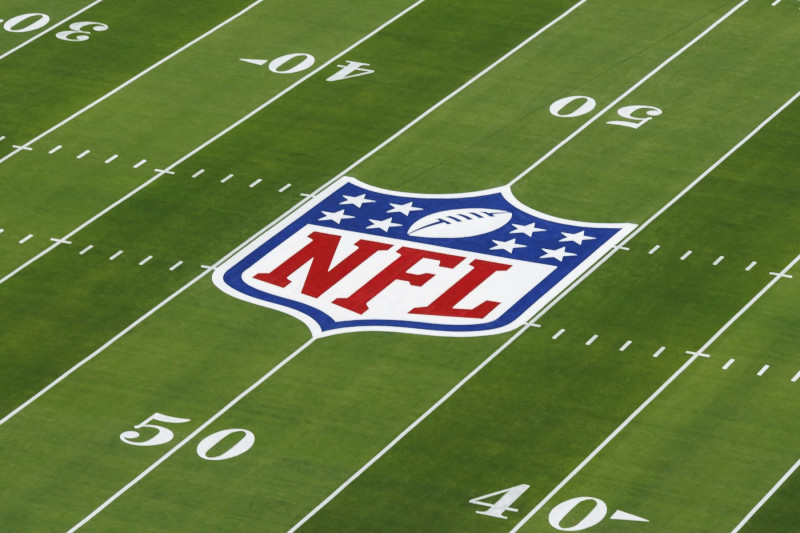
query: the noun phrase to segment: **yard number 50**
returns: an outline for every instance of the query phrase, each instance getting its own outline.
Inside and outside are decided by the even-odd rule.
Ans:
[[[642,105],[632,105],[621,107],[616,113],[625,120],[614,120],[606,122],[607,124],[637,129],[642,126],[653,118],[662,114],[662,110],[654,106]],[[553,103],[549,108],[552,115],[562,118],[572,118],[588,114],[596,108],[597,103],[593,98],[586,96],[570,96],[561,99]],[[639,116],[642,111],[645,116]]]
[[[205,460],[216,461],[221,461],[233,458],[243,454],[252,448],[255,440],[254,434],[248,430],[242,429],[227,429],[212,434],[201,440],[197,447],[197,455]],[[168,424],[180,424],[190,422],[190,419],[173,417],[159,413],[155,413],[142,422],[134,426],[134,430],[126,431],[120,434],[120,439],[127,444],[135,446],[145,447],[156,446],[166,444],[173,440],[175,435],[171,429],[155,423]],[[228,437],[237,433],[241,434],[239,441],[223,453],[212,455],[210,451]],[[144,440],[136,440],[142,438],[142,432],[137,430],[144,430],[152,435]],[[156,431],[153,435],[150,430]]]

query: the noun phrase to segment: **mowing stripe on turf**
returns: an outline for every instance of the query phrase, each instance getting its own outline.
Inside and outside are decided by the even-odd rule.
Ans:
[[[202,150],[226,135],[311,78],[404,16],[426,1],[418,0],[411,5],[301,78],[205,142],[164,169],[157,171],[156,175],[143,183],[68,233],[63,239],[68,241],[71,237],[154,183],[165,174],[172,173],[173,169]],[[54,131],[74,118],[107,98],[122,87],[122,85],[82,110],[0,159],[0,164],[23,150],[30,149],[28,145],[37,141],[49,133]],[[54,250],[60,244],[56,242],[4,276],[0,280],[1,285],[21,272],[40,259]],[[196,41],[204,38],[265,0],[258,0],[235,16],[183,48],[187,48]],[[144,71],[137,76],[143,76],[148,71]],[[136,80],[132,79],[126,83],[131,83]],[[156,64],[148,70],[151,70],[159,64]],[[169,56],[161,61],[169,60]]]
[[[28,141],[15,150],[6,155],[0,159],[0,165],[4,162],[25,149],[30,149],[30,145],[35,143],[57,130],[122,90],[160,66],[237,19],[264,1],[265,0],[257,0],[247,7],[203,34],[160,60],[104,95],[47,130]]]
[[[268,224],[263,228],[188,283],[147,312],[94,352],[76,364],[10,413],[0,420],[0,427],[58,384],[119,340],[141,323],[204,277],[235,254],[295,211],[313,196],[309,195],[303,200]],[[334,62],[354,48],[386,27],[425,1],[418,1],[339,54],[324,65],[283,91],[282,95],[329,64]],[[0,279],[1,284],[49,253],[69,237],[65,237],[44,250],[4,277]],[[126,199],[133,195],[177,164],[176,163],[164,170],[160,170],[157,176],[113,204],[108,208],[69,234],[73,235]],[[230,126],[225,132],[230,131],[235,126]],[[244,122],[242,118],[237,124]],[[253,116],[254,112],[245,117]],[[270,102],[278,98],[274,97]],[[266,107],[266,103],[260,107]]]
[[[600,118],[607,112],[617,106],[622,100],[628,96],[702,39],[736,12],[742,7],[750,1],[748,0],[743,0],[691,41],[663,62],[612,102],[593,116],[566,138],[540,158],[511,181],[508,185],[512,186],[531,172]]]
[[[707,349],[715,342],[768,291],[790,271],[800,260],[800,254],[789,263],[779,275],[775,275],[771,281],[766,285],[698,350],[671,376],[626,419],[544,498],[509,532],[516,533],[569,482],[587,465],[659,396],[688,368],[699,358],[704,357]]]
[[[146,469],[135,478],[93,511],[66,533],[74,533],[100,513],[159,466],[205,430],[209,426],[235,406],[242,400],[309,347],[316,340],[312,337],[296,350],[271,369],[248,388],[237,396],[189,435]]]
[[[325,506],[401,440],[414,428],[432,413],[456,392],[509,346],[551,309],[613,255],[639,233],[638,231],[631,234],[622,242],[620,247],[613,249],[556,297],[546,306],[525,326],[516,332],[514,336],[484,361],[463,380],[452,389],[438,402],[413,423],[363,467],[337,489],[296,526],[289,533],[293,532]],[[648,225],[663,214],[669,206],[673,205],[741,147],[799,97],[799,92],[761,123],[742,140],[724,155],[688,187],[682,191],[647,221]],[[701,356],[707,346],[705,346],[692,357],[690,362]],[[767,287],[771,287],[782,276],[776,276]],[[786,268],[782,275],[799,260],[800,256]],[[653,356],[658,357],[664,350],[663,346]],[[731,324],[727,324],[724,329],[728,328]],[[686,370],[682,368],[679,372]],[[716,340],[715,336],[712,341]]]
[[[101,3],[104,0],[96,0],[72,14],[40,32],[22,43],[0,55],[0,60],[2,60],[40,38],[65,23],[71,20],[93,7]]]
[[[157,172],[154,176],[78,226],[67,234],[63,239],[67,240],[141,191],[151,185],[165,174],[174,173],[173,169],[227,134],[332,64],[426,1],[418,0],[399,13],[304,76],[244,116],[164,169]],[[30,259],[0,279],[0,285],[26,268],[51,252],[59,244],[56,243]],[[23,149],[30,149],[27,145],[39,139],[60,126],[60,124],[2,158],[0,158],[0,164]],[[258,0],[246,9],[248,10],[264,0]],[[111,92],[103,98],[110,96]],[[66,120],[71,120],[75,115]],[[245,12],[241,12],[237,17]]]
[[[798,460],[770,490],[731,532],[732,533],[738,533],[761,508],[782,486],[800,467],[800,460]]]

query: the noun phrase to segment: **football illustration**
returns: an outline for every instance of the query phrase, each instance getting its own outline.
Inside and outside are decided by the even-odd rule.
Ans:
[[[513,216],[509,211],[487,208],[463,208],[437,212],[423,217],[415,222],[408,230],[408,235],[417,237],[430,238],[467,238],[492,232],[507,224]]]

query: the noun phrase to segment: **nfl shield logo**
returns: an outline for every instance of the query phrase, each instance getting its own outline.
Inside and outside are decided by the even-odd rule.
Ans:
[[[245,301],[286,312],[304,321],[316,337],[350,331],[392,331],[445,336],[471,336],[501,333],[519,327],[633,230],[633,224],[596,224],[559,219],[528,208],[514,198],[509,187],[465,194],[431,195],[404,193],[377,188],[344,176],[271,229],[254,240],[214,272],[214,283],[223,291]]]

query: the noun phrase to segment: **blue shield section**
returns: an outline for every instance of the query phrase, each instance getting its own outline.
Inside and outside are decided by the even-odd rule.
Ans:
[[[346,176],[335,182],[236,254],[214,273],[214,282],[224,291],[240,299],[289,313],[301,319],[319,336],[348,331],[383,330],[436,335],[469,336],[499,333],[519,327],[622,240],[636,226],[629,224],[605,224],[570,221],[543,214],[517,202],[508,187],[467,194],[429,195],[398,192],[376,188]],[[259,261],[310,227],[336,234],[357,234],[368,240],[374,238],[405,246],[441,250],[464,257],[496,258],[498,263],[514,261],[515,268],[523,269],[526,263],[548,274],[533,285],[513,282],[502,287],[502,313],[484,319],[461,323],[422,316],[372,316],[368,318],[333,316],[331,304],[319,305],[309,298],[294,298],[280,290],[273,290],[267,285],[253,283],[246,273]],[[439,295],[431,294],[429,299],[433,300]]]

